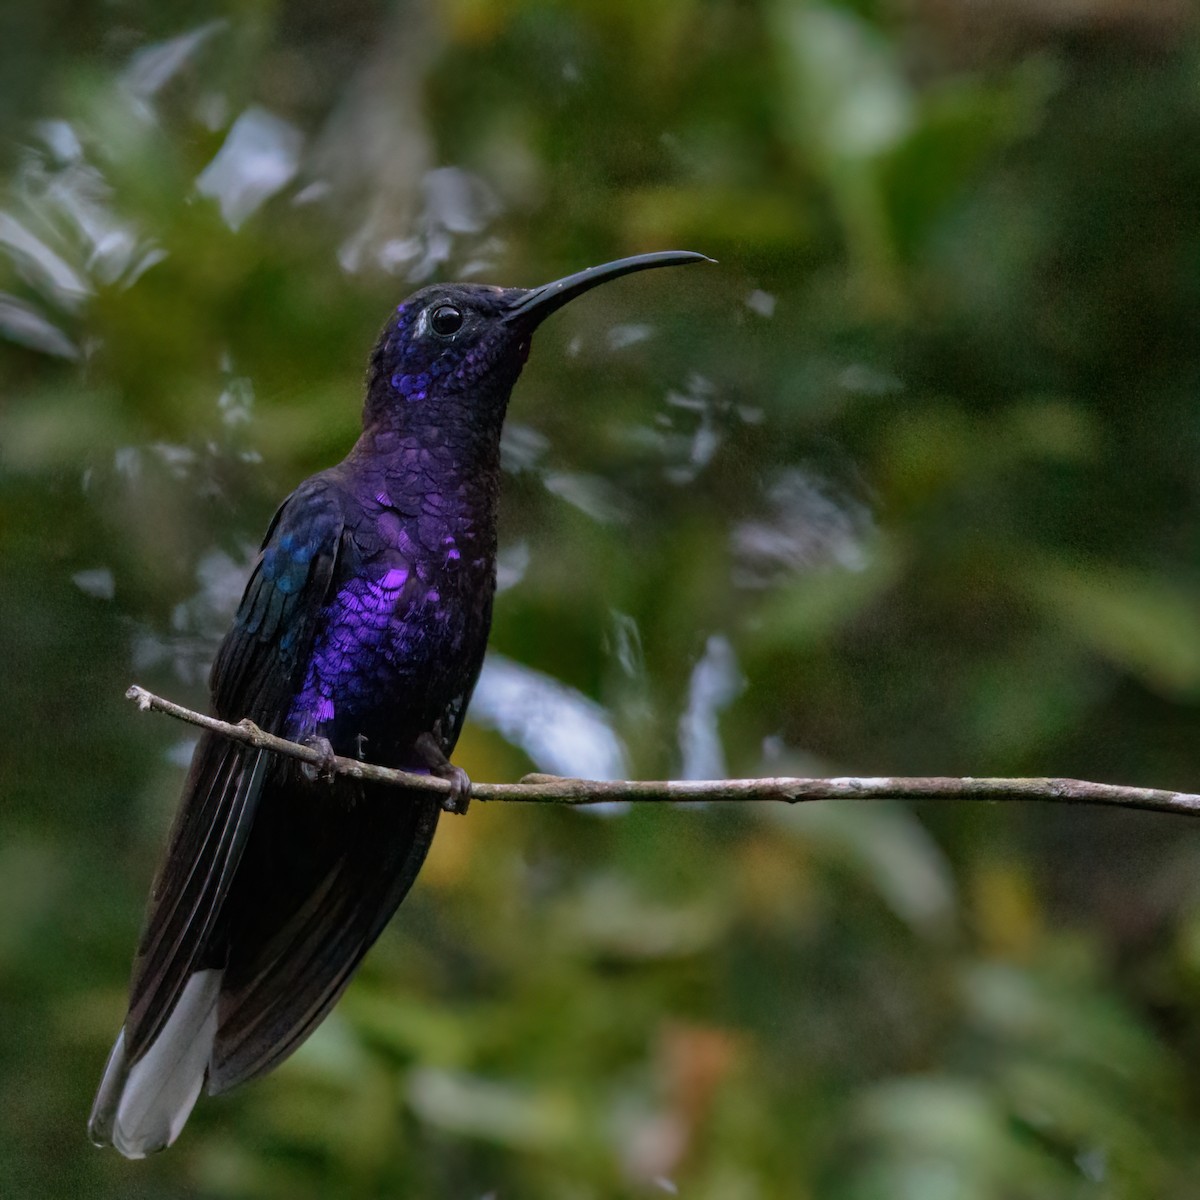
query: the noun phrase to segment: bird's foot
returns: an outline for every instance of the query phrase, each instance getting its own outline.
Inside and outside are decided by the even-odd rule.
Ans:
[[[317,763],[303,763],[301,768],[304,775],[310,782],[321,782],[332,783],[335,777],[334,767],[336,755],[331,743],[325,736],[314,735],[304,739],[302,744],[317,751],[321,756],[321,761]]]
[[[356,735],[355,740],[356,754],[359,761],[366,762],[366,751],[365,749],[368,739],[366,735],[360,732]]]
[[[425,732],[417,739],[416,746],[417,751],[432,774],[450,782],[450,791],[442,799],[441,806],[444,811],[460,815],[467,813],[471,796],[471,781],[466,771],[450,762],[434,734]]]
[[[444,811],[459,815],[465,815],[469,807],[472,784],[466,770],[454,764],[448,764],[445,773],[439,771],[435,772],[439,777],[447,779],[451,785],[449,794],[442,799],[442,807]]]

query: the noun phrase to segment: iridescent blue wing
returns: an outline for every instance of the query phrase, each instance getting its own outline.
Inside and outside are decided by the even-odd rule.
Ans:
[[[321,475],[304,484],[276,511],[233,623],[216,656],[209,679],[216,714],[233,722],[248,716],[271,731],[279,730],[302,680],[321,613],[328,602],[342,547],[345,526],[338,494]]]

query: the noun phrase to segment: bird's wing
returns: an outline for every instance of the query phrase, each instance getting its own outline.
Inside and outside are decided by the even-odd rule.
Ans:
[[[268,766],[268,754],[206,733],[196,748],[164,859],[153,887],[134,965],[129,1014],[125,1026],[125,1049],[130,1061],[136,1061],[160,1032],[194,971],[209,964],[202,961],[207,941],[245,847]],[[333,489],[317,475],[286,500],[273,519],[231,629],[217,654],[210,681],[217,715],[235,721],[247,715],[267,729],[277,730],[285,720],[298,675],[304,670],[315,630],[335,577],[344,528],[340,504]]]
[[[411,887],[429,850],[441,809],[440,797],[383,786],[339,782],[348,801],[332,794],[268,788],[237,884],[233,905],[244,927],[233,945],[219,1004],[218,1027],[208,1079],[210,1093],[224,1092],[275,1067],[305,1040],[336,1002],[363,958]],[[448,705],[440,725],[443,750],[449,755],[457,739],[482,658],[480,653],[467,690]]]
[[[331,1008],[414,881],[430,845],[441,809],[438,796],[342,779],[330,785],[280,786],[273,780],[267,784],[228,906],[231,924],[228,960],[218,1007],[217,1031],[208,1077],[209,1092],[222,1092],[271,1069],[301,1044]],[[382,580],[402,578],[398,592],[384,602],[403,613],[424,586],[373,525],[357,521],[348,528],[343,576],[361,583],[363,589],[347,599],[347,611],[367,609]]]
[[[277,887],[280,875],[252,869],[314,835],[338,846],[326,871],[313,883],[291,915],[266,938],[259,934],[234,938],[218,1009],[218,1025],[208,1080],[210,1093],[222,1092],[275,1067],[305,1040],[341,995],[359,963],[407,893],[424,860],[436,828],[441,805],[437,797],[375,784],[338,784],[354,791],[349,805],[332,792],[283,794],[272,787],[247,854],[247,867],[236,884],[238,916],[254,919],[253,905],[260,900],[259,912],[277,901],[277,896],[255,896],[254,889],[272,875]]]
[[[344,547],[345,521],[338,493],[320,474],[307,481],[283,503],[271,522],[233,623],[213,663],[209,684],[217,713],[230,721],[249,716],[265,727],[277,728],[286,716],[307,664],[321,613],[328,601]]]

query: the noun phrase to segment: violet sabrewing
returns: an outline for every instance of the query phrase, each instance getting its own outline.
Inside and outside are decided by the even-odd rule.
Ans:
[[[206,733],[196,747],[135,956],[128,1012],[101,1081],[89,1123],[90,1138],[133,1159],[166,1147],[178,1136],[203,1086],[217,1094],[270,1070],[297,1048],[327,1014],[410,887],[428,851],[441,808],[465,811],[470,781],[449,762],[483,661],[494,597],[501,430],[510,394],[529,352],[532,334],[545,317],[592,287],[631,272],[705,260],[690,251],[628,257],[531,290],[460,284],[426,286],[398,307],[379,336],[368,365],[362,434],[343,462],[306,480],[277,510],[210,676],[213,713],[229,722],[248,717],[269,732],[389,766],[433,772],[452,781],[448,799],[340,778],[329,780],[287,759]]]

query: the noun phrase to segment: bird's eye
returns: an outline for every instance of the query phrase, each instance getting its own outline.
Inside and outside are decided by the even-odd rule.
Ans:
[[[459,330],[463,322],[463,314],[459,309],[451,305],[442,305],[434,310],[430,319],[430,326],[435,333],[441,336],[450,336]]]

